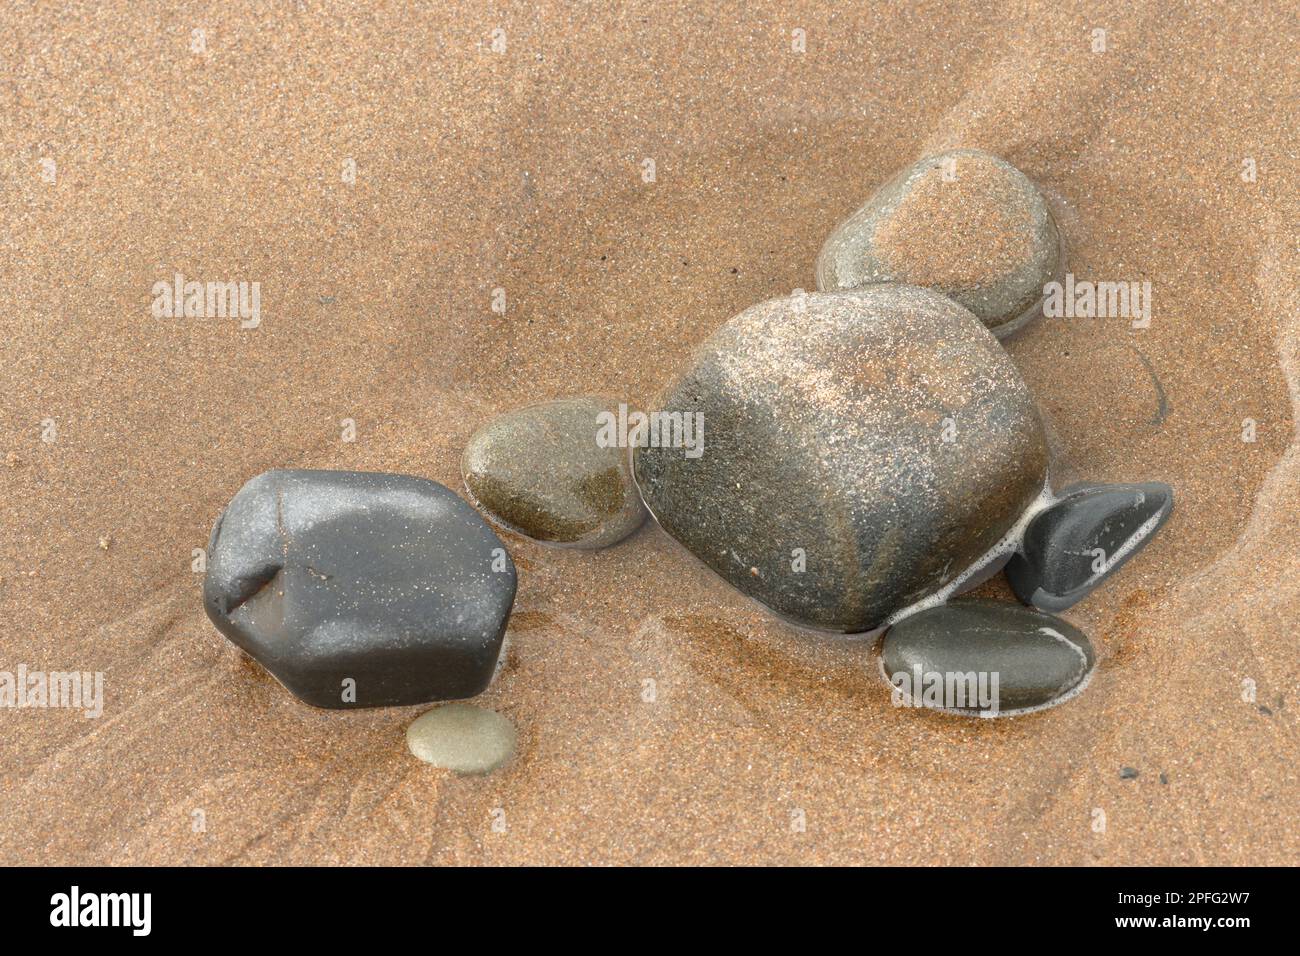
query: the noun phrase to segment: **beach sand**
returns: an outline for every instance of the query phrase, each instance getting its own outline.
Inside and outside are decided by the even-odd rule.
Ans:
[[[513,9],[503,4],[178,3],[162,14],[120,0],[71,10],[8,4],[0,15],[0,286],[4,365],[0,380],[0,667],[104,672],[103,716],[53,708],[0,710],[0,863],[641,863],[1278,864],[1300,862],[1297,726],[1300,715],[1300,463],[1294,412],[1299,380],[1296,21],[1291,3],[888,3],[854,6],[753,2]],[[829,232],[895,172],[925,154],[956,146],[989,149],[1025,171],[1051,199],[1077,279],[1152,282],[1150,327],[1119,318],[1037,320],[1005,343],[1049,420],[1056,487],[1077,479],[1168,481],[1178,497],[1170,523],[1136,559],[1064,616],[1094,638],[1100,665],[1086,693],[1056,710],[984,722],[892,706],[869,642],[797,632],[734,593],[651,523],[609,551],[563,552],[504,534],[520,572],[506,668],[480,700],[518,725],[519,755],[491,776],[455,777],[412,758],[404,729],[425,708],[329,713],[299,703],[207,622],[192,561],[224,504],[248,478],[272,466],[406,471],[460,488],[458,460],[469,435],[496,412],[580,391],[651,403],[710,331],[751,303],[813,285],[813,260]],[[153,284],[173,278],[260,282],[261,326],[223,319],[152,317]],[[980,593],[1010,595],[1000,578]]]

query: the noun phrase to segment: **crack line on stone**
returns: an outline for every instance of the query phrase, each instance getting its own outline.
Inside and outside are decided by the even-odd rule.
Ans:
[[[230,616],[241,607],[261,594],[269,586],[273,583],[283,569],[282,563],[270,566],[255,578],[248,579],[240,590],[242,596],[237,596],[233,603],[227,595],[225,616]]]

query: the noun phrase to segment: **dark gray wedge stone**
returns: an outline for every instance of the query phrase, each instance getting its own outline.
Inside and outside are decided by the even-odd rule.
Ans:
[[[1076,694],[1088,680],[1095,663],[1094,651],[1086,635],[1062,619],[1011,603],[971,599],[943,605],[908,616],[890,628],[882,644],[882,665],[887,680],[893,685],[896,703],[988,716],[1003,715],[1054,705]]]
[[[324,708],[395,706],[471,697],[486,688],[494,674],[516,588],[516,572],[504,546],[475,510],[447,488],[431,480],[396,474],[315,470],[271,470],[252,479],[242,487],[218,519],[211,535],[204,589],[205,610],[217,628],[305,702]]]
[[[1026,529],[1021,549],[1008,563],[1005,571],[1015,593],[1024,603],[1055,612],[1072,606],[1101,584],[1145,544],[1166,521],[1173,508],[1173,489],[1167,484],[1152,482],[1137,484],[1080,484],[1066,490],[1055,503],[1034,517]]]

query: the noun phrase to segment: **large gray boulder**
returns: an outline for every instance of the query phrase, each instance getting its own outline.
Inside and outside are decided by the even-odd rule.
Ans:
[[[732,318],[701,346],[688,370],[658,404],[663,413],[702,414],[705,441],[694,457],[675,447],[639,447],[633,469],[645,502],[663,528],[732,585],[795,622],[838,632],[869,632],[898,611],[945,587],[1002,539],[1044,488],[1048,452],[1037,410],[1010,357],[977,318],[954,302],[926,289],[890,284],[850,293],[800,295],[761,303]]]

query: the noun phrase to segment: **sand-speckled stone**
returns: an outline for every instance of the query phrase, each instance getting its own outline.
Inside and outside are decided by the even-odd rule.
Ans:
[[[940,294],[909,286],[882,285],[851,293],[801,295],[758,304],[730,320],[700,347],[689,369],[658,403],[661,410],[702,413],[708,439],[697,459],[676,448],[639,448],[634,470],[646,503],[664,529],[734,586],[791,619],[814,627],[845,632],[869,631],[889,616],[948,584],[1001,540],[1044,486],[1047,454],[1041,422],[1028,390],[1006,352],[976,317]]]
[[[409,751],[419,759],[434,766],[466,774],[486,773],[506,763],[515,754],[516,730],[511,721],[496,712],[471,704],[453,703],[438,707],[420,716],[408,728],[406,735]]]
[[[405,475],[321,470],[270,470],[248,481],[233,498],[212,530],[204,588],[204,607],[215,626],[305,702],[327,708],[403,705],[469,697],[481,692],[492,680],[516,589],[515,569],[502,543],[472,507],[447,488],[430,480]]]
[[[575,547],[594,548],[612,545],[639,528],[646,514],[631,476],[628,450],[615,444],[605,447],[598,443],[602,412],[617,416],[618,403],[590,397],[575,397],[536,404],[500,415],[473,435],[463,455],[462,470],[466,487],[479,506],[502,525],[538,541]]]
[[[1087,636],[1060,618],[1007,602],[980,600],[962,600],[910,615],[889,629],[881,646],[884,676],[895,686],[923,687],[926,675],[960,676],[997,674],[997,711],[1006,712],[1051,705],[1076,692],[1092,671],[1096,657]],[[942,709],[976,710],[981,708],[950,706],[957,701],[939,699]]]
[[[817,260],[817,286],[822,291],[853,289],[870,283],[892,281],[918,285],[939,291],[966,307],[999,336],[1006,335],[1033,316],[1040,307],[1045,285],[1064,274],[1064,253],[1059,230],[1040,191],[1021,171],[988,152],[960,149],[929,156],[898,173],[829,236]]]
[[[1055,503],[1034,517],[1027,527],[1019,550],[1006,565],[1007,577],[1017,595],[1026,603],[1052,611],[1067,609],[1095,589],[1147,543],[1163,525],[1173,508],[1173,489],[1165,483],[1149,482],[1137,484],[1079,484],[1063,492]]]

